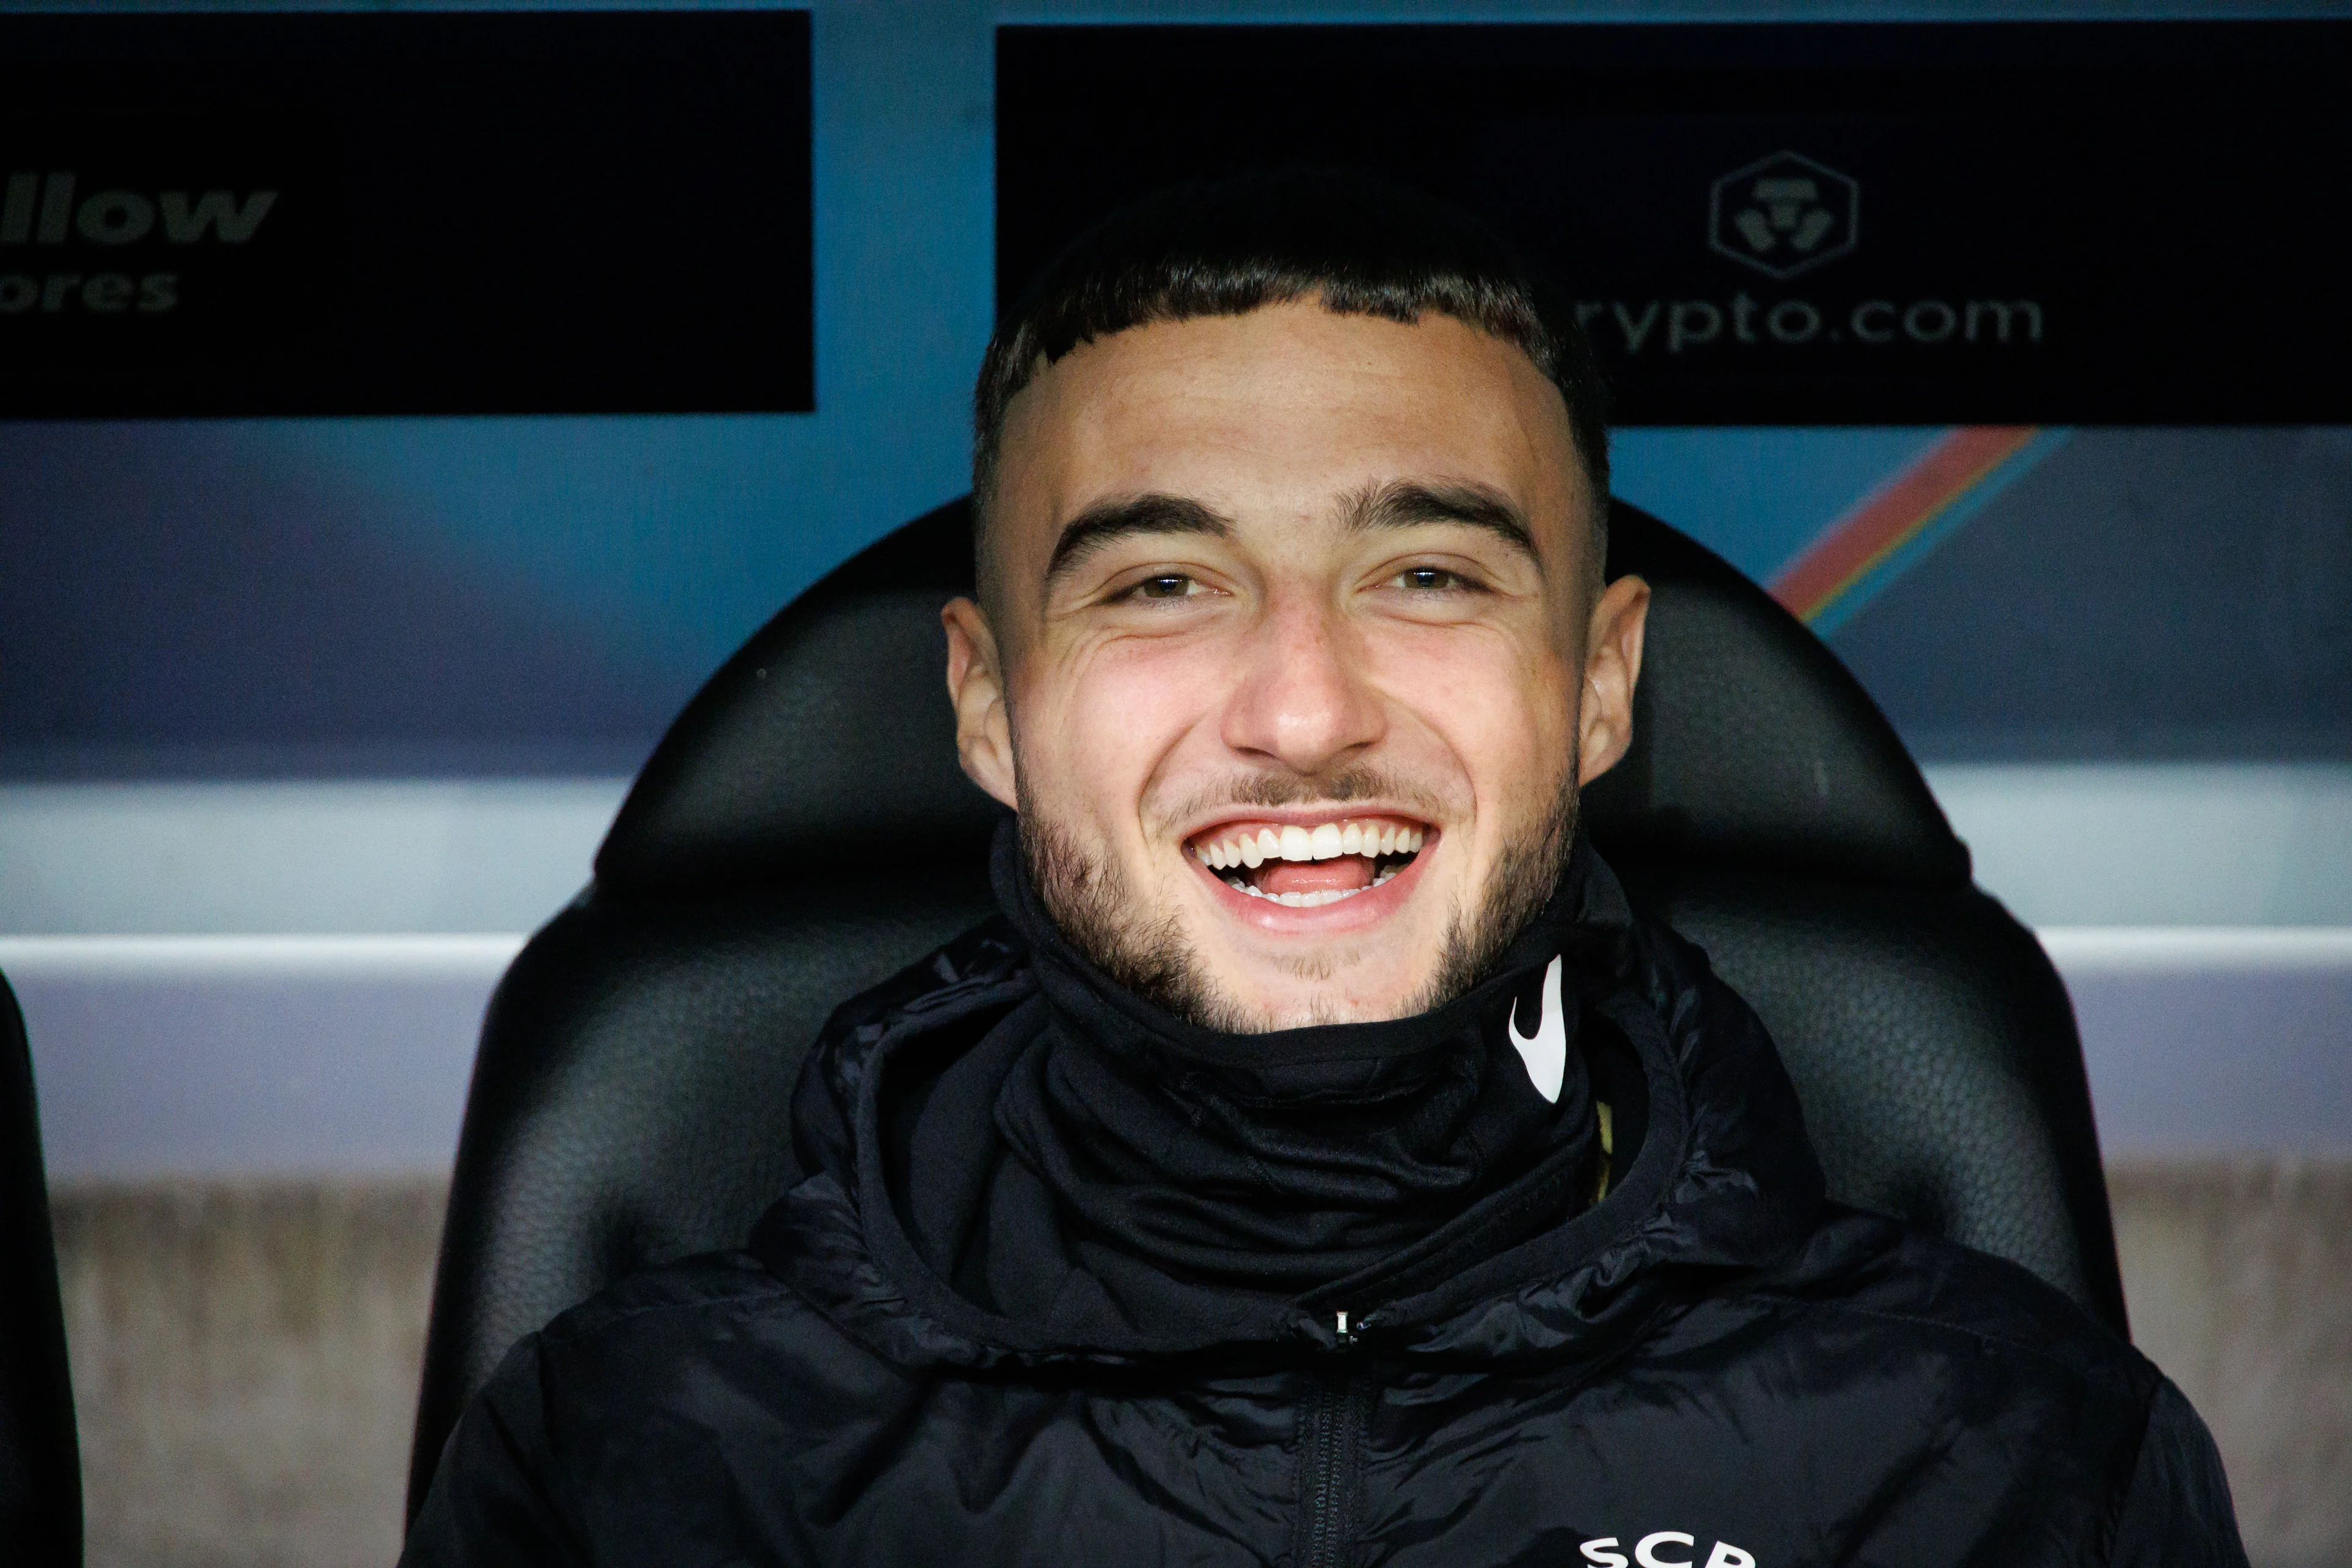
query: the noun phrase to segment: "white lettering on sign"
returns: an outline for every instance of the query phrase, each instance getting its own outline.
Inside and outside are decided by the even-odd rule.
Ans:
[[[126,191],[106,191],[84,200],[78,210],[76,226],[83,237],[95,243],[112,246],[137,242],[152,230],[156,216],[154,204],[137,193]]]
[[[1911,344],[2018,347],[2041,344],[2044,339],[2044,310],[2033,299],[1947,300],[1930,298],[1904,303],[1871,299],[1849,306],[1790,297],[1767,303],[1742,290],[1727,301],[1704,300],[1585,300],[1576,304],[1577,320],[1598,349],[1621,349],[1628,356],[1639,356],[1659,341],[1653,331],[1664,318],[1663,348],[1669,355],[1685,355],[1718,344],[1717,352],[1740,352],[1735,345]]]
[[[142,192],[121,189],[101,190],[77,200],[78,174],[72,171],[18,171],[0,181],[0,246],[63,246],[75,233],[89,243],[110,247],[131,245],[154,236],[160,214],[162,238],[171,245],[194,245],[211,239],[218,244],[238,246],[250,242],[272,209],[280,193],[265,189],[238,194],[231,190]]]
[[[30,238],[38,188],[38,177],[33,173],[16,173],[7,176],[5,185],[0,185],[0,245],[22,245]]]
[[[9,254],[11,248],[66,247],[76,239],[108,252],[158,240],[170,247],[244,246],[252,241],[279,198],[277,189],[144,191],[115,188],[87,191],[75,170],[17,170],[0,177],[0,318],[48,315],[159,316],[176,311],[181,305],[181,274],[175,270],[117,270],[113,258],[89,257],[85,270],[72,270],[72,254],[45,259],[47,267]]]
[[[155,271],[138,278],[121,272],[102,272],[86,277],[78,272],[52,272],[43,276],[0,273],[0,318],[34,312],[55,314],[81,310],[98,314],[119,314],[127,311],[152,315],[172,311],[179,305],[179,274]]]
[[[223,244],[244,244],[249,240],[278,198],[276,191],[253,191],[240,205],[229,191],[208,191],[191,207],[185,192],[163,192],[161,198],[166,238],[173,244],[194,244],[202,239],[208,226],[216,227],[217,237]]]

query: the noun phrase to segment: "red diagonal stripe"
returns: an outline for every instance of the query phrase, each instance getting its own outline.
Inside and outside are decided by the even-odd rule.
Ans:
[[[2037,435],[2035,426],[1965,426],[1954,429],[1836,523],[1782,572],[1769,587],[1774,598],[1802,619],[1822,608],[1868,568]]]

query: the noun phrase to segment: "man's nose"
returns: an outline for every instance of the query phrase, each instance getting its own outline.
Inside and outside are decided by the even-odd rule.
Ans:
[[[1359,639],[1333,607],[1303,595],[1274,603],[1252,631],[1242,656],[1246,664],[1223,723],[1223,741],[1234,750],[1309,777],[1346,764],[1383,737],[1385,707],[1365,678]]]

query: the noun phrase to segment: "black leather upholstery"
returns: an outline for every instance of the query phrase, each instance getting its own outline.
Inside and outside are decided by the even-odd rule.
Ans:
[[[6,1562],[39,1568],[61,1568],[82,1562],[82,1525],[78,1445],[33,1078],[26,1039],[14,994],[0,978],[0,1547]]]
[[[928,514],[875,543],[814,586],[751,638],[690,702],[650,759],[596,858],[598,891],[637,896],[772,886],[854,853],[864,864],[877,848],[911,860],[948,850],[981,855],[1000,808],[960,772],[944,680],[945,641],[937,613],[948,598],[972,591],[969,514],[961,502]]]
[[[634,1266],[740,1242],[759,1212],[794,1174],[783,1110],[801,1055],[829,1009],[984,912],[984,847],[999,809],[961,776],[954,759],[937,607],[970,584],[968,518],[961,502],[910,523],[818,584],[760,632],[696,697],[656,752],[605,840],[590,889],[534,938],[499,988],[487,1020],[462,1138],[426,1359],[410,1494],[415,1506],[455,1415],[513,1341]],[[1770,1025],[1796,1079],[1834,1193],[2026,1264],[2121,1329],[2122,1298],[2081,1058],[2064,992],[2032,937],[1969,882],[1969,862],[1899,742],[1856,683],[1811,635],[1728,565],[1662,523],[1622,504],[1613,508],[1610,573],[1646,575],[1656,591],[1633,755],[1586,795],[1593,836],[1641,896],[1700,943]]]
[[[1759,588],[1688,538],[1620,503],[1613,521],[1609,574],[1641,574],[1655,590],[1631,753],[1585,795],[1591,834],[1646,904],[1697,943],[1768,1024],[1797,1083],[1832,1194],[2024,1264],[2123,1331],[2126,1314],[2079,1044],[2064,988],[2033,937],[1969,880],[1969,861],[1891,727],[1828,648]]]

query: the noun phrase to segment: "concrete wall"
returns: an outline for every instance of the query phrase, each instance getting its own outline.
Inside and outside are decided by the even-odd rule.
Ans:
[[[2227,1464],[2245,1541],[2256,1568],[2338,1568],[2352,1562],[2352,1162],[2275,1161],[2137,1162],[2110,1168],[2109,1180],[2134,1339],[2182,1388],[2212,1428]]]
[[[287,1181],[60,1187],[54,1201],[83,1447],[91,1568],[309,1568],[390,1563],[397,1550],[415,1394],[445,1187],[436,1178],[389,1178],[322,1184]],[[2138,1343],[2183,1386],[2213,1427],[2231,1471],[2247,1544],[2257,1568],[2311,1568],[2352,1563],[2352,1161],[2134,1162],[2110,1170],[2124,1268]]]
[[[89,1568],[380,1568],[398,1555],[406,1462],[446,1184],[436,1177],[329,1183],[221,1183],[62,1187],[52,1197],[83,1463]]]

